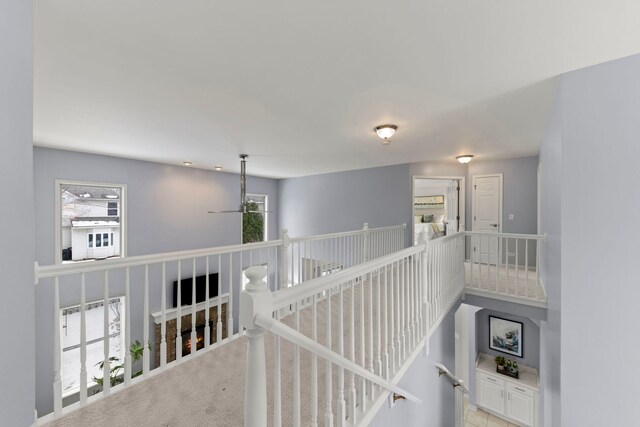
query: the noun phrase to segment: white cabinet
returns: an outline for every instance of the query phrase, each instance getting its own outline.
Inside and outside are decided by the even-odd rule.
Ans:
[[[509,382],[507,385],[507,389],[506,416],[517,423],[526,426],[533,426],[534,420],[534,392],[531,390],[524,387],[520,387]]]
[[[497,413],[501,414],[505,412],[505,401],[504,396],[505,384],[503,380],[484,374],[478,374],[478,405]]]
[[[520,426],[527,427],[537,427],[538,389],[538,377],[535,369],[520,365],[520,381],[495,373],[495,364],[489,356],[481,353],[476,364],[476,400],[477,406],[493,414]]]

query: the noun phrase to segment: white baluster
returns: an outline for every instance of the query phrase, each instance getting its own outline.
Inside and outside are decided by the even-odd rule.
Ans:
[[[360,276],[360,305],[359,309],[360,313],[360,362],[360,367],[366,367],[365,360],[366,351],[365,342],[365,335],[366,331],[365,326],[365,299],[364,295],[365,289],[365,282],[366,276]],[[366,394],[367,390],[366,385],[366,380],[360,376],[360,403],[362,412],[364,413],[367,407],[366,402]]]
[[[54,414],[57,416],[61,414],[62,410],[62,390],[61,367],[61,333],[60,310],[59,285],[59,277],[55,275],[54,282],[54,324],[53,322],[54,328],[54,376],[53,386],[54,406]]]
[[[210,304],[210,263],[209,256],[206,256],[205,259],[205,311],[204,343],[204,347],[208,349],[211,343],[210,310],[211,309]]]
[[[519,296],[520,292],[519,273],[519,265],[520,267],[518,252],[519,247],[518,242],[519,244],[519,239],[516,238],[515,241],[516,248],[515,255],[515,259],[514,263],[516,275],[515,273],[515,296]]]
[[[167,292],[166,285],[166,263],[162,261],[162,275],[161,298],[161,332],[160,355],[160,364],[163,369],[166,365],[167,361],[167,353],[166,330],[166,325],[167,321],[166,316],[166,296]]]
[[[317,353],[311,353],[311,426],[317,426],[318,422],[318,382]],[[314,294],[312,298],[312,338],[314,342],[318,342],[317,325],[317,294]]]
[[[299,427],[301,423],[301,418],[300,373],[300,347],[294,344],[294,367],[293,390],[293,423],[294,427]],[[295,306],[294,325],[296,331],[300,331],[300,310],[299,303],[296,302]]]
[[[350,300],[350,360],[356,364],[355,347],[355,295],[356,291],[355,286],[355,281],[351,280],[350,283],[350,291],[351,295]],[[349,408],[349,416],[355,426],[356,423],[356,407],[357,399],[355,374],[351,371],[350,376]]]
[[[365,262],[369,260],[369,249],[370,251],[369,244],[370,230],[368,224],[369,223],[365,223],[363,229],[363,244],[362,248],[363,254],[363,261]]]
[[[274,426],[279,427],[282,425],[282,417],[281,413],[282,405],[281,378],[282,374],[281,369],[281,345],[280,336],[275,335],[275,357],[274,370],[275,368],[274,377]],[[277,321],[281,318],[278,311],[274,314]]]
[[[175,360],[180,361],[182,358],[182,335],[181,331],[182,321],[182,315],[181,284],[182,281],[181,276],[181,260],[178,260],[178,270],[177,291],[176,324],[176,339],[175,348],[176,346],[175,354],[176,352]]]
[[[234,334],[233,331],[233,296],[234,292],[233,281],[233,272],[232,268],[233,264],[232,260],[233,254],[229,253],[229,269],[228,292],[227,315],[227,339],[232,338]],[[238,287],[238,292],[240,292],[242,288]],[[240,281],[242,280],[242,276],[240,274]]]
[[[373,329],[374,324],[373,321],[373,274],[369,272],[367,285],[369,290],[368,305],[368,321],[366,327],[368,331],[368,365],[367,367],[370,372],[374,373],[374,351],[373,338],[374,340]],[[369,381],[367,384],[368,388],[367,391],[370,398],[373,396],[373,388],[372,390],[373,383]]]
[[[332,397],[332,363],[327,360],[325,364],[326,365],[325,376],[325,426],[333,426]],[[331,294],[330,290],[326,290],[326,304],[327,308],[326,313],[326,347],[331,350],[332,347],[332,340],[331,303]]]
[[[528,299],[530,296],[529,275],[529,261],[528,257],[529,257],[528,253],[529,239],[524,239],[525,243],[525,284],[526,282],[525,291],[526,295],[525,295]]]
[[[223,337],[222,300],[222,289],[221,285],[222,277],[221,260],[221,256],[219,253],[217,259],[218,259],[217,292],[218,303],[217,308],[217,314],[216,337],[216,345],[221,345]],[[228,292],[231,293],[231,291]],[[230,337],[230,335],[227,336]]]
[[[131,347],[131,313],[130,306],[131,308],[130,287],[130,269],[128,266],[125,271],[125,313],[124,317],[125,321],[125,330],[124,334],[125,338],[124,375],[124,382],[126,386],[130,385],[132,373],[132,362],[130,349]]]
[[[110,381],[110,367],[109,352],[110,348],[109,309],[109,297],[108,274],[108,270],[104,270],[104,285],[103,308],[103,334],[104,338],[103,345],[104,362],[103,367],[103,394],[106,395],[110,394],[110,390],[111,386]]]
[[[337,425],[340,426],[344,425],[345,419],[347,418],[345,398],[344,392],[345,388],[344,367],[338,367],[338,379],[337,414]],[[338,328],[338,346],[337,353],[344,357],[344,298],[343,287],[342,283],[339,287],[339,305]]]
[[[378,376],[383,376],[382,365],[382,338],[381,319],[382,315],[381,310],[381,298],[382,294],[381,285],[381,278],[382,270],[378,269],[376,273],[377,280],[376,285],[376,331],[375,335],[376,339],[376,343],[375,347],[376,351],[376,363],[375,368]]]
[[[146,378],[150,370],[150,352],[149,345],[150,347],[149,332],[149,318],[150,314],[149,303],[149,278],[148,263],[145,267],[144,300],[143,313],[143,374]],[[129,352],[129,347],[124,351]]]
[[[384,336],[384,347],[382,375],[386,380],[390,380],[389,363],[389,317],[388,312],[389,308],[388,299],[389,290],[388,288],[389,284],[388,277],[388,269],[386,265],[384,268],[384,281],[383,304],[383,314]]]
[[[81,292],[80,313],[81,317],[80,338],[80,359],[81,363],[80,376],[80,402],[83,407],[87,402],[87,386],[86,349],[87,345],[86,338],[87,331],[86,330],[86,280],[85,273],[81,273]]]
[[[191,321],[190,354],[194,355],[197,349],[197,343],[196,320],[196,261],[195,256],[192,260],[192,281],[191,286],[192,290],[191,307]],[[207,296],[209,295],[206,295],[205,300]]]

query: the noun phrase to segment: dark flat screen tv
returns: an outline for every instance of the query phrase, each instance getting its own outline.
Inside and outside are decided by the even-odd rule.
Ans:
[[[185,279],[181,279],[181,306],[191,305],[192,301],[192,294],[193,278],[187,278]],[[204,302],[206,293],[206,275],[196,276],[196,303]],[[218,296],[218,273],[209,274],[209,299]],[[178,281],[173,281],[173,307],[177,308],[178,285]]]

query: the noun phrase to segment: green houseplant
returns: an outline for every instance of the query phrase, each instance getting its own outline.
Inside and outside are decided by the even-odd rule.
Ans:
[[[264,236],[264,218],[263,214],[259,212],[259,207],[257,203],[253,202],[248,202],[246,205],[247,213],[243,213],[242,218],[242,228],[243,232],[242,237],[242,243],[250,243],[262,241]]]
[[[110,367],[110,383],[112,387],[124,381],[123,375],[124,365],[118,357],[109,357]],[[135,342],[131,343],[129,351],[131,358],[133,364],[142,359],[144,352],[144,347],[137,339]],[[97,377],[93,376],[93,381],[102,386],[104,382],[104,377]],[[104,367],[104,360],[96,364],[102,371]],[[142,374],[141,370],[136,372],[132,373],[132,378],[136,377]],[[149,349],[151,349],[151,345],[149,342]]]
[[[494,360],[497,366],[498,370],[502,370],[501,371],[505,369],[505,358],[502,356],[496,356]]]

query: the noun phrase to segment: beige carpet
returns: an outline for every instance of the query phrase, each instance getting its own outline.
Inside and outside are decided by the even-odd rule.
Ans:
[[[243,426],[243,416],[246,349],[246,338],[242,337],[173,368],[154,377],[91,404],[49,424],[54,426]],[[293,346],[282,339],[282,423],[286,426],[293,425]],[[344,339],[345,356],[350,356],[350,308],[352,292],[349,288],[343,291],[344,313],[344,332],[340,334],[338,328],[339,293],[332,297],[332,347],[336,349],[340,339]],[[301,415],[302,425],[309,425],[311,420],[312,395],[311,378],[311,354],[301,349]],[[274,336],[267,332],[265,341],[266,349],[267,377],[269,407],[268,422],[273,425]],[[324,425],[325,407],[325,362],[318,357],[318,424]],[[360,336],[361,332],[360,311],[360,301],[363,285],[357,284],[355,288],[355,344],[356,362],[360,363]],[[319,319],[326,319],[327,300],[318,303],[318,342],[325,344],[327,327]],[[301,332],[311,337],[312,309],[308,307],[300,311]],[[368,307],[369,283],[364,284],[365,308],[365,354],[368,350],[369,311]],[[332,374],[333,416],[335,421],[338,390],[338,369],[333,365]],[[345,373],[345,398],[348,402],[350,383],[350,373]],[[373,326],[377,325],[376,301],[374,297]],[[289,316],[283,322],[292,326],[294,320],[293,316]],[[378,288],[374,284],[374,296]]]

